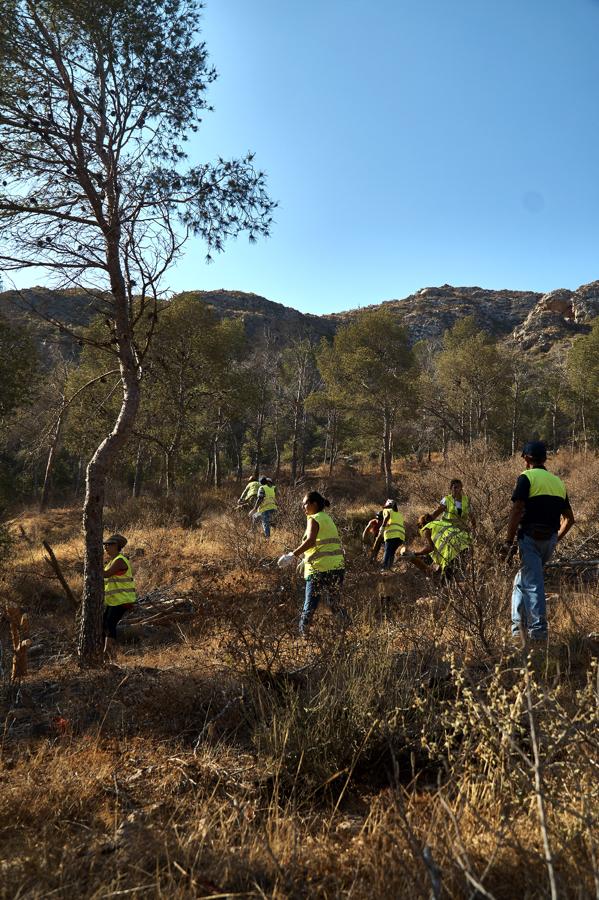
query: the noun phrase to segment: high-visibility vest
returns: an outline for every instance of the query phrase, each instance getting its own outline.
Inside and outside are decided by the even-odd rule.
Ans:
[[[405,527],[403,515],[399,512],[392,509],[384,509],[382,525],[383,529],[383,537],[385,541],[397,538],[405,541]]]
[[[566,489],[564,483],[557,476],[543,468],[533,468],[520,473],[528,478],[530,485],[529,499],[539,496],[556,496],[565,499],[567,495]]]
[[[469,513],[469,499],[467,495],[462,494],[461,503],[461,512],[456,504],[455,499],[451,494],[443,498],[444,499],[445,511],[442,518],[449,521],[455,520],[458,522],[467,518]]]
[[[274,486],[266,485],[260,485],[260,489],[264,491],[264,498],[260,504],[257,511],[261,514],[267,511],[277,509],[276,496],[276,491]]]
[[[308,521],[312,519],[317,522],[319,528],[315,546],[310,548],[304,552],[304,576],[306,580],[310,575],[335,570],[344,569],[345,563],[342,547],[337,528],[331,517],[325,511],[321,511],[308,517]],[[308,531],[305,532],[303,540],[306,540]]]
[[[469,547],[471,542],[468,533],[445,520],[435,520],[428,523],[421,529],[421,534],[426,529],[430,531],[431,539],[435,548],[431,555],[435,563],[439,564],[442,571],[463,551]]]
[[[110,606],[116,606],[126,604],[131,604],[136,602],[136,592],[134,579],[131,566],[129,561],[124,555],[120,554],[109,561],[104,568],[105,572],[117,560],[122,560],[125,564],[127,568],[125,573],[121,575],[114,575],[104,581],[104,597],[105,605]]]
[[[242,493],[240,500],[248,500],[256,497],[258,493],[261,484],[257,481],[250,481],[247,485]]]

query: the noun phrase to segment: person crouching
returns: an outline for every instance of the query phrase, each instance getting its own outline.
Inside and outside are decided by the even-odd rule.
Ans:
[[[105,639],[104,651],[105,657],[109,661],[115,661],[117,648],[117,626],[122,617],[133,607],[136,601],[136,594],[135,583],[131,566],[129,559],[121,553],[128,541],[123,535],[114,534],[104,541],[104,548],[107,559],[104,568],[104,602],[103,631]]]

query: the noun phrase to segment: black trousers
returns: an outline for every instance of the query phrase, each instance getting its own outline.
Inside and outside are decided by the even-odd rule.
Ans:
[[[122,617],[133,607],[133,604],[122,604],[115,606],[105,606],[103,618],[103,635],[115,639],[117,638],[117,626]]]

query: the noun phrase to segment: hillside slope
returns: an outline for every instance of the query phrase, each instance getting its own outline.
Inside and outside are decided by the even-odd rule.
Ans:
[[[449,285],[424,288],[409,296],[339,313],[315,315],[301,312],[253,293],[227,290],[189,291],[184,294],[209,304],[220,317],[241,319],[249,340],[254,343],[268,341],[278,347],[289,344],[292,340],[306,338],[316,342],[323,338],[331,339],[339,326],[351,321],[361,310],[389,309],[407,326],[412,343],[423,339],[439,341],[444,331],[465,316],[474,315],[481,327],[498,337],[514,343],[527,353],[540,354],[567,348],[577,335],[588,332],[591,320],[599,315],[599,281],[594,281],[575,290],[560,289],[544,294],[529,291],[487,290],[480,287],[456,287]],[[101,310],[101,300],[89,293],[73,291],[54,291],[44,288],[34,288],[19,293],[12,291],[0,293],[0,313],[13,320],[31,321],[42,345],[57,341],[56,329],[49,320],[58,320],[75,327],[86,326]],[[72,355],[77,347],[66,335],[59,340]]]

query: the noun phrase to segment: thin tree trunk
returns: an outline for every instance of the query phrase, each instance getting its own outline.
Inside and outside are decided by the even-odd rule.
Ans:
[[[47,508],[54,462],[58,448],[63,424],[63,417],[65,410],[63,407],[60,412],[53,433],[47,460],[39,507],[41,513]]]
[[[220,450],[220,444],[219,437],[216,435],[213,446],[214,460],[213,468],[214,472],[214,486],[220,489],[222,481]]]
[[[259,422],[256,431],[256,441],[253,476],[254,480],[258,479],[260,473],[260,469],[262,461],[262,446],[263,424],[262,414],[260,414]]]
[[[79,495],[81,483],[81,477],[83,469],[83,461],[81,457],[78,457],[77,473],[76,474],[75,489],[74,493],[76,499]]]
[[[132,489],[132,498],[139,498],[141,491],[142,469],[142,443],[141,440],[138,444],[134,474],[134,477]]]
[[[167,497],[170,495],[172,486],[172,463],[171,454],[170,450],[166,450],[164,454],[164,468],[165,490],[165,496]]]
[[[392,435],[391,422],[389,413],[386,409],[384,413],[383,450],[384,472],[386,493],[390,498],[392,490]]]
[[[102,633],[102,620],[104,601],[103,556],[103,517],[106,479],[120,451],[133,429],[140,401],[140,371],[135,352],[129,316],[127,295],[120,265],[119,253],[120,235],[118,231],[111,235],[108,250],[108,265],[113,296],[115,301],[115,330],[123,392],[121,408],[111,434],[102,441],[89,462],[86,474],[86,490],[83,513],[83,523],[85,538],[83,589],[78,647],[79,662],[81,666],[101,665],[103,648]]]

